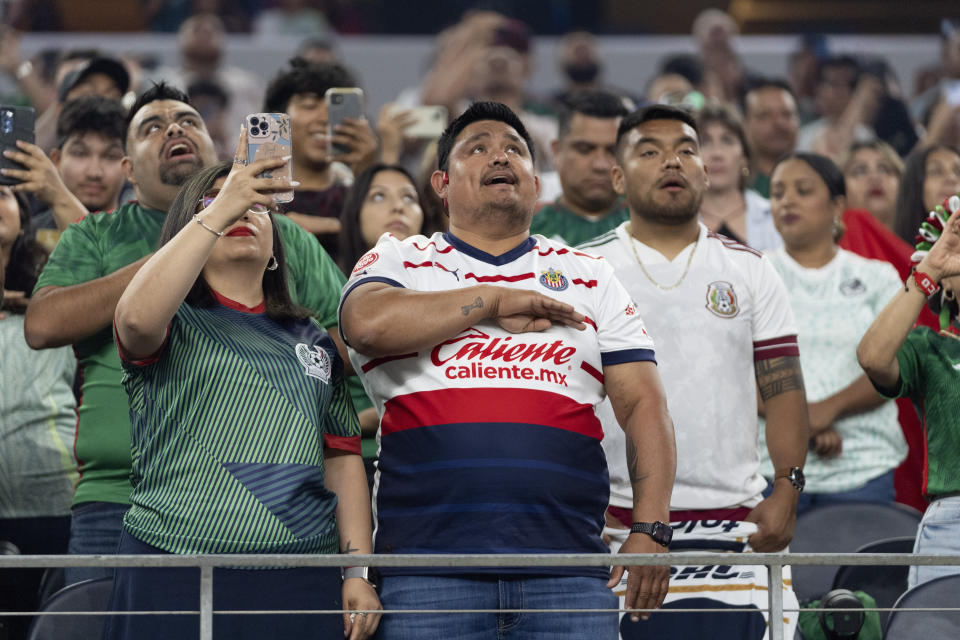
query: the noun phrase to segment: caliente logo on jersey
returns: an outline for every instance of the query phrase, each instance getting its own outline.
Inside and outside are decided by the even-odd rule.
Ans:
[[[320,346],[314,346],[312,349],[307,345],[303,343],[298,343],[295,348],[296,355],[305,368],[305,374],[318,379],[325,383],[329,383],[331,376],[332,364],[329,355]]]
[[[706,295],[707,301],[706,308],[716,315],[723,318],[732,318],[736,316],[740,310],[735,292],[732,284],[724,281],[716,281],[709,284]]]

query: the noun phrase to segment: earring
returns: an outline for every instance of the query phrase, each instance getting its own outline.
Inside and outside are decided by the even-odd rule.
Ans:
[[[746,178],[750,176],[750,171],[749,167],[745,166],[741,168],[741,173],[744,178]]]
[[[837,218],[834,218],[832,224],[832,232],[834,236],[836,236],[839,226],[839,222]]]
[[[274,254],[273,256],[272,254],[271,259],[266,268],[266,270],[273,271],[278,270],[279,264]]]

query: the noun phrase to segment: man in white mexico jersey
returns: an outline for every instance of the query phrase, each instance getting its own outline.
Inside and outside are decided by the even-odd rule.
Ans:
[[[617,163],[612,172],[615,189],[627,197],[631,220],[579,248],[607,259],[637,304],[639,312],[657,341],[657,356],[677,436],[677,475],[671,502],[671,521],[678,531],[689,529],[689,522],[746,522],[754,525],[737,527],[754,551],[772,552],[784,549],[792,536],[808,438],[807,414],[794,323],[785,288],[768,259],[748,247],[708,231],[697,216],[707,183],[695,122],[685,110],[653,105],[625,117],[618,132]],[[629,471],[618,462],[630,448],[611,427],[614,413],[602,404],[597,411],[604,423],[612,486],[608,514],[609,536],[631,525]],[[641,625],[644,634],[654,634],[653,626],[674,632],[682,628],[684,638],[716,637],[717,621],[736,638],[762,637],[766,625],[755,618],[746,615],[739,631],[732,626],[731,613],[697,619],[695,614],[660,616]],[[771,496],[764,501],[761,492],[767,484],[759,472],[757,388],[765,406],[767,444],[777,472]],[[691,587],[690,576],[674,569],[667,606],[682,594],[724,601],[724,591],[706,583],[700,593]],[[767,588],[751,580],[737,587],[738,593],[755,588],[759,603],[765,603]],[[684,536],[678,535],[673,551],[682,551]],[[702,535],[689,544],[704,550]]]
[[[519,119],[503,104],[480,102],[456,119],[440,139],[433,188],[448,203],[450,232],[398,240],[387,233],[357,264],[341,298],[341,327],[355,367],[380,415],[380,452],[375,487],[376,553],[602,553],[608,551],[601,538],[610,485],[595,407],[606,395],[634,453],[628,467],[643,483],[631,496],[632,518],[650,524],[667,520],[675,466],[675,443],[650,339],[633,303],[606,261],[528,233],[540,185],[533,173],[532,145]],[[381,638],[439,637],[478,638],[509,632],[510,638],[616,638],[617,600],[610,588],[620,581],[624,567],[517,567],[383,568],[382,601],[388,609],[607,609],[608,613],[475,613],[390,616],[381,626]],[[648,566],[630,571],[628,606],[643,609],[658,608],[666,593],[669,568]],[[623,553],[655,553],[664,550],[651,534],[637,533],[625,539]]]

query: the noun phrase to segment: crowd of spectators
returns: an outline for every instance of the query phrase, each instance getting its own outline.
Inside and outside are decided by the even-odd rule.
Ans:
[[[476,313],[512,332],[593,325],[601,387],[584,395],[593,405],[608,394],[615,405],[598,416],[628,431],[628,441],[604,445],[608,456],[637,455],[622,408],[642,402],[616,385],[626,370],[608,366],[613,300],[661,333],[684,324],[687,310],[662,293],[683,285],[696,252],[719,256],[732,247],[746,255],[715,262],[730,273],[705,283],[711,319],[754,316],[749,351],[774,338],[795,363],[796,388],[765,380],[759,355],[725,383],[737,385],[736,461],[703,465],[694,452],[728,424],[691,426],[673,393],[689,393],[668,357],[685,349],[665,339],[665,387],[679,442],[674,500],[653,519],[751,521],[754,550],[781,550],[789,540],[803,482],[792,469],[807,468],[798,513],[837,501],[899,502],[918,509],[955,500],[960,487],[948,472],[959,436],[930,436],[921,401],[936,392],[939,429],[955,428],[949,373],[935,391],[924,386],[925,370],[956,355],[957,202],[942,207],[960,192],[960,23],[944,20],[936,71],[910,94],[880,52],[832,53],[813,39],[790,57],[782,77],[758,76],[737,55],[738,25],[723,11],[706,10],[691,25],[696,54],[667,52],[644,87],[607,77],[595,36],[580,30],[563,36],[557,57],[566,83],[545,96],[530,93],[534,37],[525,22],[490,11],[471,11],[437,35],[430,66],[374,118],[348,119],[329,130],[327,90],[363,84],[333,45],[332,21],[308,1],[143,2],[136,19],[155,30],[179,33],[180,66],[148,69],[122,51],[78,50],[21,59],[17,30],[51,29],[69,17],[27,1],[12,4],[0,45],[0,68],[18,91],[6,101],[34,107],[34,137],[4,148],[0,185],[0,536],[27,553],[363,552],[429,548],[436,541],[403,538],[425,489],[406,487],[408,465],[451,465],[456,455],[427,460],[387,414],[396,389],[430,370],[430,344],[454,345]],[[610,251],[618,278],[638,278],[633,257],[651,285],[614,287],[591,319],[565,307],[531,312],[530,326],[483,301],[450,297],[450,318],[429,311],[449,298],[405,298],[403,268],[434,267],[451,279],[499,282],[512,276],[477,276],[484,264],[504,265],[512,251],[489,255],[508,238],[463,222],[484,209],[463,195],[461,133],[494,141],[470,153],[517,157],[519,165],[483,178],[520,187],[528,164],[536,210],[528,227],[541,257],[577,244],[587,253]],[[257,172],[279,163],[246,165],[245,139],[237,124],[259,111],[289,114],[294,198],[277,205]],[[302,41],[297,53],[266,85],[225,57],[225,39],[240,31]],[[652,183],[643,145],[678,159],[656,188],[694,194],[675,237],[638,224]],[[114,582],[114,606],[139,608],[150,590],[176,590],[180,599],[149,603],[161,609],[189,608],[191,573],[162,579],[128,570]],[[604,532],[626,551],[637,548],[623,529],[637,513],[635,470],[610,464],[613,494]],[[357,456],[366,462],[367,488],[404,486],[403,517],[381,510],[379,526],[397,542],[371,544],[368,495]],[[289,583],[282,572],[268,584],[277,607],[307,608],[281,589],[328,589],[338,578],[316,571]],[[349,575],[324,608],[376,609],[380,603]],[[753,422],[759,384],[758,420],[772,413],[805,433],[799,454]],[[260,415],[256,437],[229,444],[231,421],[218,421],[216,407],[233,415]],[[452,125],[443,135],[413,134],[424,107],[440,107]],[[17,576],[18,609],[34,608],[39,573]],[[651,388],[646,338],[636,339],[630,363]],[[380,616],[350,615],[343,623],[355,638],[374,632]],[[712,474],[728,474],[747,487],[697,495]],[[928,524],[916,548],[960,553]],[[216,376],[230,370],[246,395],[226,403]],[[533,274],[545,288],[563,292],[569,279],[553,269]],[[222,250],[223,235],[253,238],[249,252]],[[231,502],[217,514],[235,527],[228,531],[195,503]],[[110,637],[149,637],[151,632],[114,621]],[[105,569],[72,569],[66,583],[108,575]],[[389,422],[388,474],[375,464]],[[450,251],[463,256],[463,272],[439,265]],[[791,515],[770,526],[770,512],[790,503]],[[743,274],[763,251],[763,277]],[[279,500],[318,519],[306,525]],[[286,433],[284,447],[270,446],[270,430]],[[263,488],[273,481],[293,488],[282,496]],[[384,337],[383,326],[410,334],[402,340]],[[247,578],[223,574],[240,594]],[[248,349],[239,358],[225,354],[242,340]],[[581,550],[594,550],[593,541],[571,534]],[[190,395],[178,395],[184,379],[196,380]],[[25,621],[12,621],[12,638],[24,633]],[[781,391],[799,393],[786,410]],[[301,411],[311,418],[284,432]],[[520,304],[502,292],[495,305]],[[213,472],[210,460],[234,461]],[[297,381],[272,389],[272,378]],[[340,26],[362,16],[337,15]],[[761,305],[777,307],[775,323]]]

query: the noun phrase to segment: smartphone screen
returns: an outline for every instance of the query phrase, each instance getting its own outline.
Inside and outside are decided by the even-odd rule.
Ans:
[[[363,117],[363,90],[354,86],[348,88],[331,88],[326,91],[325,97],[328,113],[327,135],[331,142],[331,150],[334,155],[349,153],[352,148],[339,144],[332,144],[332,138],[335,127],[347,118],[356,119]]]
[[[257,160],[268,158],[290,156],[292,150],[290,117],[284,113],[255,113],[247,116],[245,123],[248,149],[247,154],[248,163]],[[263,172],[261,176],[266,178],[279,177],[285,177],[292,180],[292,157],[282,168]],[[294,194],[292,190],[273,194],[274,201],[278,203],[285,203],[293,200]]]
[[[16,142],[19,140],[34,143],[34,128],[35,112],[32,107],[0,106],[0,150],[12,149],[17,150]],[[0,168],[15,169],[24,169],[24,166],[5,157],[0,154]],[[16,185],[20,180],[7,176],[0,175],[0,185]]]

